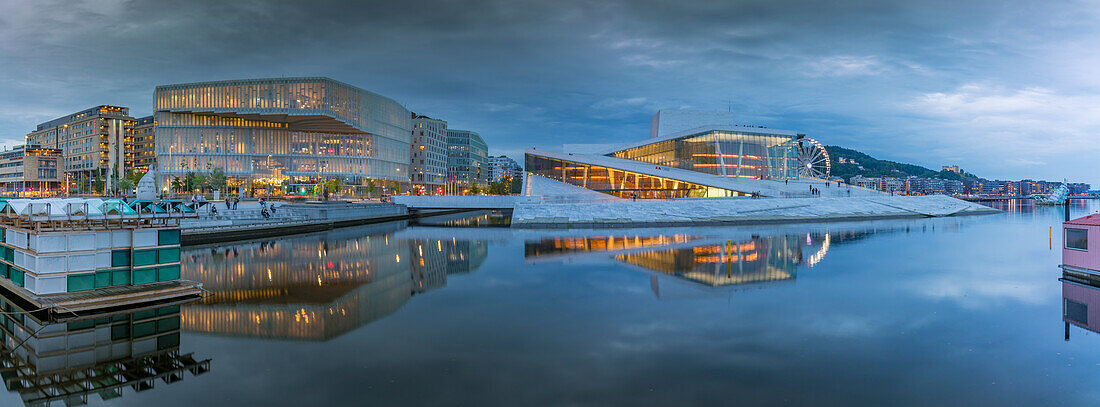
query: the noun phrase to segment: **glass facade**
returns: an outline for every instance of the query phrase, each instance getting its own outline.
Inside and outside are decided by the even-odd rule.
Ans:
[[[463,130],[447,130],[448,160],[447,158],[448,173],[446,182],[467,185],[486,185],[488,180],[487,145],[477,132]]]
[[[163,179],[192,172],[208,172],[220,167],[226,172],[232,189],[240,188],[253,195],[294,192],[296,186],[304,190],[321,178],[342,178],[345,192],[358,193],[372,179],[406,184],[409,179],[411,113],[394,100],[326,78],[279,78],[198,83],[162,86],[156,88],[155,140],[157,160]]]
[[[631,198],[632,194],[638,198],[658,198],[663,199],[697,197],[721,197],[750,195],[748,193],[713,187],[672,179],[582,163],[531,154],[525,154],[527,172],[570,184],[624,198]]]
[[[797,178],[798,162],[797,146],[794,141],[797,136],[761,132],[730,130],[711,130],[700,133],[652,143],[626,149],[612,153],[614,157],[724,176],[756,179],[779,180]]]

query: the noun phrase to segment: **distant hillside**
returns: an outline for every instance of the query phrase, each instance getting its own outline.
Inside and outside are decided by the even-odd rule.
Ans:
[[[879,160],[861,152],[837,146],[824,146],[830,155],[832,176],[841,177],[845,179],[859,175],[866,177],[899,177],[914,176],[928,178],[951,179],[957,180],[966,179],[978,179],[972,174],[967,173],[959,174],[948,171],[937,171],[922,166],[883,160]],[[840,163],[841,157],[846,161],[853,160],[858,164]]]

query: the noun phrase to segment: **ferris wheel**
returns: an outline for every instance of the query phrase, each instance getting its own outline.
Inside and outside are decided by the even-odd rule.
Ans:
[[[830,176],[831,169],[831,165],[829,156],[827,150],[816,140],[808,138],[797,139],[797,148],[799,164],[798,176],[824,179]]]

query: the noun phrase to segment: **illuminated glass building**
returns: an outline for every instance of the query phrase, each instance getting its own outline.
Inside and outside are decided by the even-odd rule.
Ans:
[[[156,153],[163,181],[170,177],[182,177],[188,172],[208,172],[220,167],[227,173],[231,190],[253,195],[292,193],[309,189],[321,178],[342,178],[345,193],[365,194],[369,180],[409,184],[411,113],[392,99],[327,78],[312,77],[235,80],[158,86],[155,91]]]
[[[626,146],[610,155],[615,157],[718,175],[754,179],[791,179],[797,177],[798,159],[794,133],[756,128],[732,128],[689,131],[678,136],[656,141],[647,141]]]
[[[789,131],[727,125],[707,125],[654,138],[604,151],[577,153],[555,153],[527,149],[524,166],[529,173],[621,197],[658,198],[714,197],[742,196],[756,193],[766,196],[785,196],[781,186],[786,180],[797,180],[799,164],[797,142],[802,135]]]

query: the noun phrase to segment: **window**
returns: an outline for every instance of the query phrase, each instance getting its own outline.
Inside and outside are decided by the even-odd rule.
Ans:
[[[1088,233],[1087,229],[1066,228],[1065,231],[1065,248],[1070,249],[1087,251],[1088,247]]]
[[[1082,303],[1066,298],[1064,306],[1064,317],[1072,321],[1082,324],[1088,324],[1088,308],[1087,304]]]

